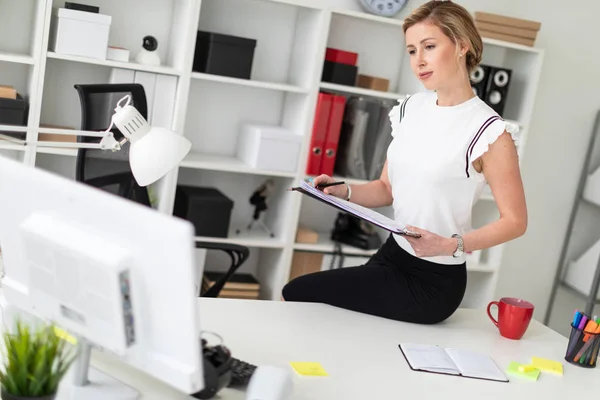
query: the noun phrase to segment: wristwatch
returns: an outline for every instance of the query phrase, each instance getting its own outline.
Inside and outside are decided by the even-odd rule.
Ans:
[[[453,257],[458,258],[462,256],[464,252],[464,244],[462,236],[461,236],[457,234],[453,234],[452,237],[457,239],[457,248],[453,254]]]

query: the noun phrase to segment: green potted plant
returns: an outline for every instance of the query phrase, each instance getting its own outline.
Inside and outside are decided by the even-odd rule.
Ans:
[[[3,333],[4,352],[2,362],[2,369],[0,373],[0,392],[2,400],[53,400],[56,396],[60,382],[74,360],[76,353],[70,344],[57,335],[54,324],[32,327],[19,320],[16,324],[16,329],[14,333],[7,332]]]

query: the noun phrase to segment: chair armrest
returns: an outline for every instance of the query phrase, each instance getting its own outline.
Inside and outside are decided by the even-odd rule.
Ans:
[[[201,296],[203,297],[217,297],[225,284],[242,264],[245,262],[248,257],[250,252],[248,247],[230,243],[207,242],[201,241],[196,241],[194,246],[198,249],[218,250],[223,251],[229,255],[231,259],[231,264],[228,271],[212,286]]]

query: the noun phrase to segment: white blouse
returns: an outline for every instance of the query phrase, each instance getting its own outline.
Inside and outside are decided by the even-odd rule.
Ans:
[[[506,130],[514,140],[518,140],[518,126],[505,121],[481,99],[476,96],[458,105],[443,107],[437,105],[437,94],[433,92],[420,92],[400,100],[389,114],[393,139],[388,149],[388,173],[392,189],[394,217],[399,224],[416,226],[449,238],[454,233],[463,235],[472,229],[471,222],[473,205],[478,200],[485,185],[485,177],[474,169],[472,162],[486,152],[491,144]],[[439,256],[422,258],[439,264],[462,264],[466,257]],[[414,251],[406,239],[399,235],[394,236],[399,245],[414,256]]]

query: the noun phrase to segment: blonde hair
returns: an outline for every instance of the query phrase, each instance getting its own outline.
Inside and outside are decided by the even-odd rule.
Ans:
[[[449,0],[431,0],[414,10],[403,22],[403,28],[404,34],[411,27],[416,24],[422,22],[430,22],[439,27],[445,35],[451,39],[457,45],[461,42],[468,44],[469,49],[466,55],[466,66],[469,74],[481,63],[483,50],[483,42],[479,33],[476,28],[473,18],[465,8]]]

